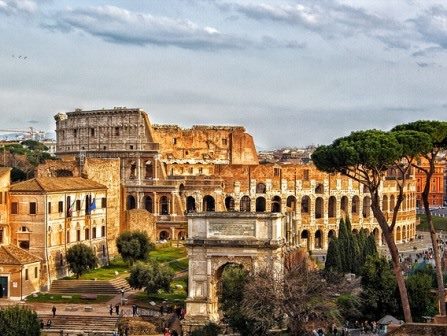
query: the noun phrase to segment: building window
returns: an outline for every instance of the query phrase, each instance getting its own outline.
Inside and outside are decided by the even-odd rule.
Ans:
[[[27,241],[19,241],[19,246],[20,248],[28,250],[30,246],[29,241],[25,240]]]
[[[3,242],[4,230],[3,228],[0,228],[0,244],[4,243]]]
[[[30,202],[29,205],[29,214],[35,215],[37,212],[37,206],[36,202]]]
[[[73,131],[74,138],[77,138],[77,131],[75,128]]]
[[[76,211],[80,211],[81,209],[81,200],[76,200]]]
[[[309,180],[309,169],[305,169],[303,173],[304,176],[303,177],[304,180],[307,181]]]
[[[105,146],[103,146],[103,150],[106,150],[108,148]]]
[[[34,269],[34,278],[37,279],[38,277],[38,269],[36,266]]]
[[[101,206],[102,208],[106,208],[107,206],[107,198],[103,197],[101,200]]]
[[[86,228],[85,231],[85,238],[86,240],[90,239],[90,232],[89,228]]]
[[[274,176],[280,176],[280,168],[274,168]]]
[[[130,149],[133,150],[134,148],[134,146],[132,145],[130,145]]]
[[[94,137],[95,135],[95,129],[93,128],[91,128],[90,132],[91,130],[91,136]]]
[[[93,227],[92,232],[92,238],[95,239],[96,237],[96,227]]]
[[[12,202],[11,205],[11,214],[18,214],[18,203],[16,202]]]
[[[174,145],[177,144],[177,138],[173,138],[173,143]]]
[[[59,213],[63,213],[63,201],[59,201],[58,204],[58,211]]]
[[[106,227],[103,225],[101,228],[101,237],[105,237],[105,233],[106,229],[105,231]]]
[[[76,240],[79,241],[81,240],[81,233],[80,229],[77,229],[76,234]]]
[[[189,173],[192,174],[193,174],[193,167],[190,167],[189,169]]]
[[[201,166],[199,169],[199,174],[203,174],[203,169]]]
[[[48,214],[51,214],[52,211],[51,206],[52,206],[51,202],[48,202]]]
[[[28,269],[25,269],[25,280],[29,280]]]
[[[4,193],[0,192],[0,204],[3,204],[3,194]]]
[[[66,243],[70,243],[70,230],[67,230],[66,235]]]
[[[226,146],[227,144],[227,140],[228,139],[224,138],[222,140],[222,145]]]
[[[120,134],[120,128],[119,127],[115,127],[115,136],[119,136]]]

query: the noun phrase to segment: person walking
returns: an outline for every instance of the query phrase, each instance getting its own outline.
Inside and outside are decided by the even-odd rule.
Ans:
[[[119,315],[120,307],[118,303],[115,305],[115,309],[116,315]]]
[[[56,315],[56,310],[57,310],[55,306],[53,304],[52,311],[53,319]]]
[[[134,317],[138,314],[137,313],[138,308],[136,304],[133,304],[132,307],[132,314]]]
[[[111,317],[113,314],[113,306],[111,303],[109,307],[109,313]]]

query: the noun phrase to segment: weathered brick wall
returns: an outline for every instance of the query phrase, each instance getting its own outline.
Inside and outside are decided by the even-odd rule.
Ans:
[[[146,231],[152,243],[156,241],[156,219],[154,215],[143,209],[135,209],[126,211],[126,230],[134,231],[137,230],[142,231]]]

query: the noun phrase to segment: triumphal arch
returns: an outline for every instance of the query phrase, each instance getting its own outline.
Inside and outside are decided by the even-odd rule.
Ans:
[[[263,268],[267,268],[275,274],[281,275],[284,269],[286,252],[292,248],[291,244],[292,240],[291,228],[286,217],[281,213],[229,212],[204,212],[188,214],[188,238],[186,244],[188,250],[189,264],[189,277],[185,324],[186,329],[205,324],[209,321],[219,322],[218,289],[222,272],[226,265],[231,264],[239,265],[249,272]]]

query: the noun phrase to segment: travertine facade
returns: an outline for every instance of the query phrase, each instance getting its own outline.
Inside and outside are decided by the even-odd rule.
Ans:
[[[327,248],[329,236],[336,235],[338,222],[344,216],[350,216],[354,231],[363,227],[375,234],[377,241],[381,242],[380,229],[374,219],[370,207],[370,196],[359,184],[343,176],[324,174],[311,165],[273,164],[258,164],[253,138],[241,126],[194,126],[190,129],[184,129],[174,125],[151,125],[147,114],[140,109],[115,108],[110,110],[77,111],[57,114],[56,119],[57,145],[57,155],[74,157],[120,158],[121,185],[123,189],[122,209],[146,209],[156,217],[158,239],[177,239],[185,236],[187,228],[187,213],[213,211],[271,212],[285,214],[290,227],[290,233],[294,245],[306,246],[309,250]],[[416,191],[415,181],[411,180],[395,231],[397,243],[414,237],[416,220],[415,213]],[[385,179],[382,188],[383,207],[389,216],[398,192],[392,179]]]

